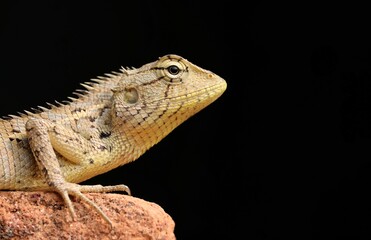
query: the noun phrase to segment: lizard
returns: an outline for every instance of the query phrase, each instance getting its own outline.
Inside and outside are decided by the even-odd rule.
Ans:
[[[72,97],[61,103],[50,104],[46,107],[41,106],[15,115],[10,114],[0,118],[0,190],[21,191],[49,191],[59,193],[73,220],[77,218],[70,196],[77,197],[97,211],[104,220],[112,226],[112,222],[102,209],[84,194],[90,192],[104,193],[109,192],[125,192],[130,195],[130,188],[123,184],[111,186],[93,185],[80,185],[81,182],[136,160],[150,148],[159,142],[180,124],[219,98],[227,88],[227,82],[215,73],[204,69],[175,54],[168,54],[138,68],[128,67],[92,79],[81,84],[85,89],[77,89]]]

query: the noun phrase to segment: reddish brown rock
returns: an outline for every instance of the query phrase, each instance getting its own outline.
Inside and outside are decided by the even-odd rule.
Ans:
[[[113,228],[111,229],[109,224],[92,208],[78,199],[73,200],[74,207],[78,217],[77,221],[73,221],[59,196],[55,193],[33,192],[0,192],[0,239],[93,239],[144,239],[148,240],[153,239],[175,239],[174,230],[175,224],[171,217],[157,204],[149,202],[130,196],[118,194],[102,194],[92,193],[86,195],[101,207],[101,208],[113,222]]]

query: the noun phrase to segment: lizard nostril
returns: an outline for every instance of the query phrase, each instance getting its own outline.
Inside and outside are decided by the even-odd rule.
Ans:
[[[208,78],[213,78],[213,74],[209,73],[208,76]]]

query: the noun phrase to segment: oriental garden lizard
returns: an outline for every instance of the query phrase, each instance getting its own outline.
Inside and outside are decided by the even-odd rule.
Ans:
[[[166,55],[153,62],[146,64],[139,68],[123,68],[118,72],[114,72],[82,84],[85,89],[76,91],[74,97],[63,103],[49,104],[49,107],[42,107],[16,115],[10,115],[0,119],[0,190],[41,191],[53,191],[60,194],[73,219],[77,219],[70,196],[76,196],[92,207],[112,226],[112,222],[96,204],[83,194],[89,192],[104,192],[123,191],[130,194],[129,188],[125,185],[106,186],[98,185],[79,185],[78,183],[121,166],[135,160],[179,125],[217,99],[226,90],[227,84],[222,78],[210,71],[203,69],[176,55]]]

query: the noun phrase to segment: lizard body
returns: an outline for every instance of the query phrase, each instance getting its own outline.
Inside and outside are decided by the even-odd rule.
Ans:
[[[131,193],[126,185],[107,186],[95,185],[90,186],[77,184],[83,181],[138,159],[142,154],[172,131],[177,126],[218,98],[226,89],[226,82],[216,74],[203,69],[176,55],[166,55],[153,62],[136,69],[122,68],[120,72],[115,72],[83,84],[86,89],[75,92],[76,97],[65,103],[52,105],[48,108],[39,107],[38,111],[25,113],[18,116],[11,115],[6,119],[0,119],[0,190],[32,190],[54,191],[60,194],[74,220],[76,216],[70,198],[70,194],[79,197],[98,211],[107,222],[112,223],[101,209],[82,193],[85,192],[98,192],[125,191]]]

